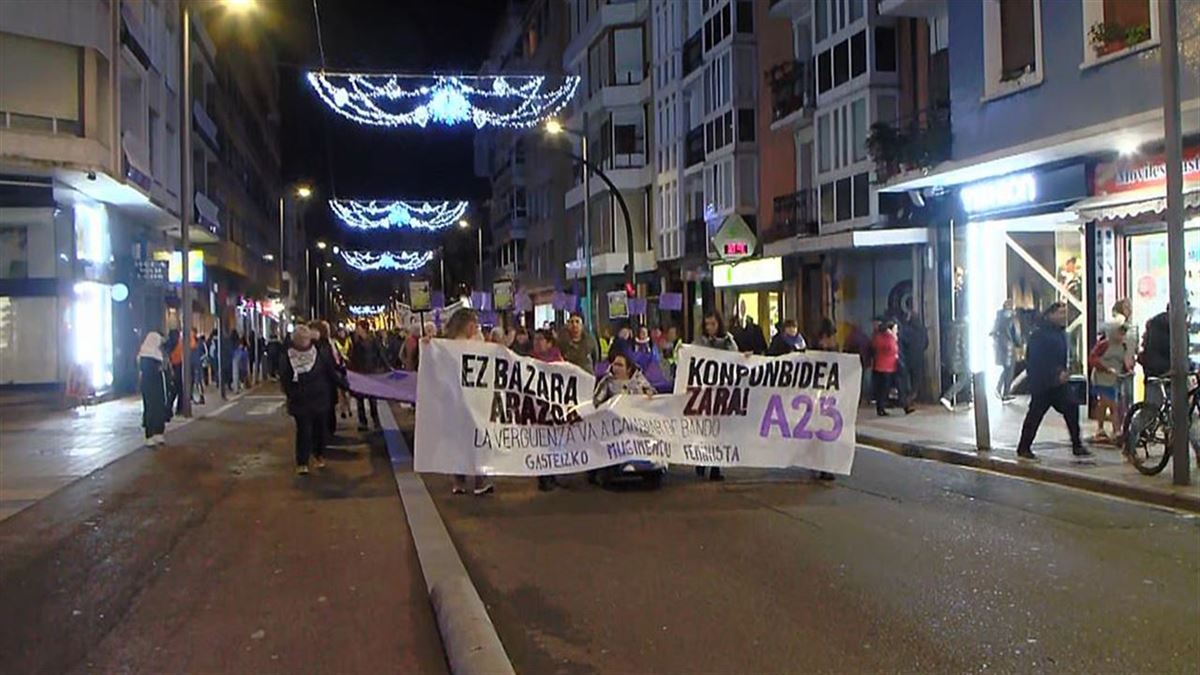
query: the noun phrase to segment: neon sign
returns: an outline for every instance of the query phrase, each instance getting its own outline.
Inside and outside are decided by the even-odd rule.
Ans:
[[[963,206],[967,213],[977,213],[1012,207],[1036,202],[1037,196],[1037,187],[1033,173],[1021,173],[982,182],[961,189],[960,196]]]

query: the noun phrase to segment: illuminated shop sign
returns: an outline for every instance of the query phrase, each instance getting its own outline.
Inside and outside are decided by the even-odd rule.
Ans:
[[[1163,154],[1138,161],[1125,160],[1097,165],[1095,176],[1095,194],[1101,196],[1148,188],[1164,186],[1166,181],[1166,163]],[[1185,149],[1182,158],[1182,172],[1185,181],[1200,180],[1200,146]]]
[[[963,206],[967,213],[978,213],[1035,203],[1038,196],[1037,183],[1033,173],[1020,173],[974,184],[962,189],[960,195]]]
[[[718,288],[725,287],[740,286],[778,282],[782,280],[782,257],[770,257],[742,261],[735,264],[722,264],[714,265],[712,269],[713,286]]]

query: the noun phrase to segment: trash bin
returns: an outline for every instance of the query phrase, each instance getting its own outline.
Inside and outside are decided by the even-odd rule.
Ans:
[[[1071,375],[1068,382],[1072,396],[1079,406],[1080,421],[1089,419],[1089,403],[1088,378],[1084,375]]]

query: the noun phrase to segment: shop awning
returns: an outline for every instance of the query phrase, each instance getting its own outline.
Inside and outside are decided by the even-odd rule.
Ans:
[[[1078,202],[1070,208],[1079,215],[1079,220],[1085,222],[1089,221],[1116,220],[1139,217],[1149,214],[1165,214],[1166,208],[1165,188],[1162,186],[1093,197]],[[1200,209],[1200,183],[1190,182],[1184,185],[1184,209]]]
[[[812,236],[798,237],[769,243],[764,246],[764,256],[782,256],[800,253],[816,253],[834,250],[841,250],[929,243],[929,228],[900,228],[898,229],[856,230]]]

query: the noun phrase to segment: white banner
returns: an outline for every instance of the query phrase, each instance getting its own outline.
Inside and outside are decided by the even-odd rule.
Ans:
[[[653,396],[623,395],[593,406],[594,376],[567,363],[546,363],[518,355],[494,343],[438,340],[423,346],[418,381],[415,450],[415,470],[423,472],[527,476],[578,472],[640,460],[667,463],[760,468],[804,467],[849,475],[854,453],[855,424],[862,370],[857,356],[815,351],[783,357],[758,357],[685,345],[680,355],[674,394]]]

